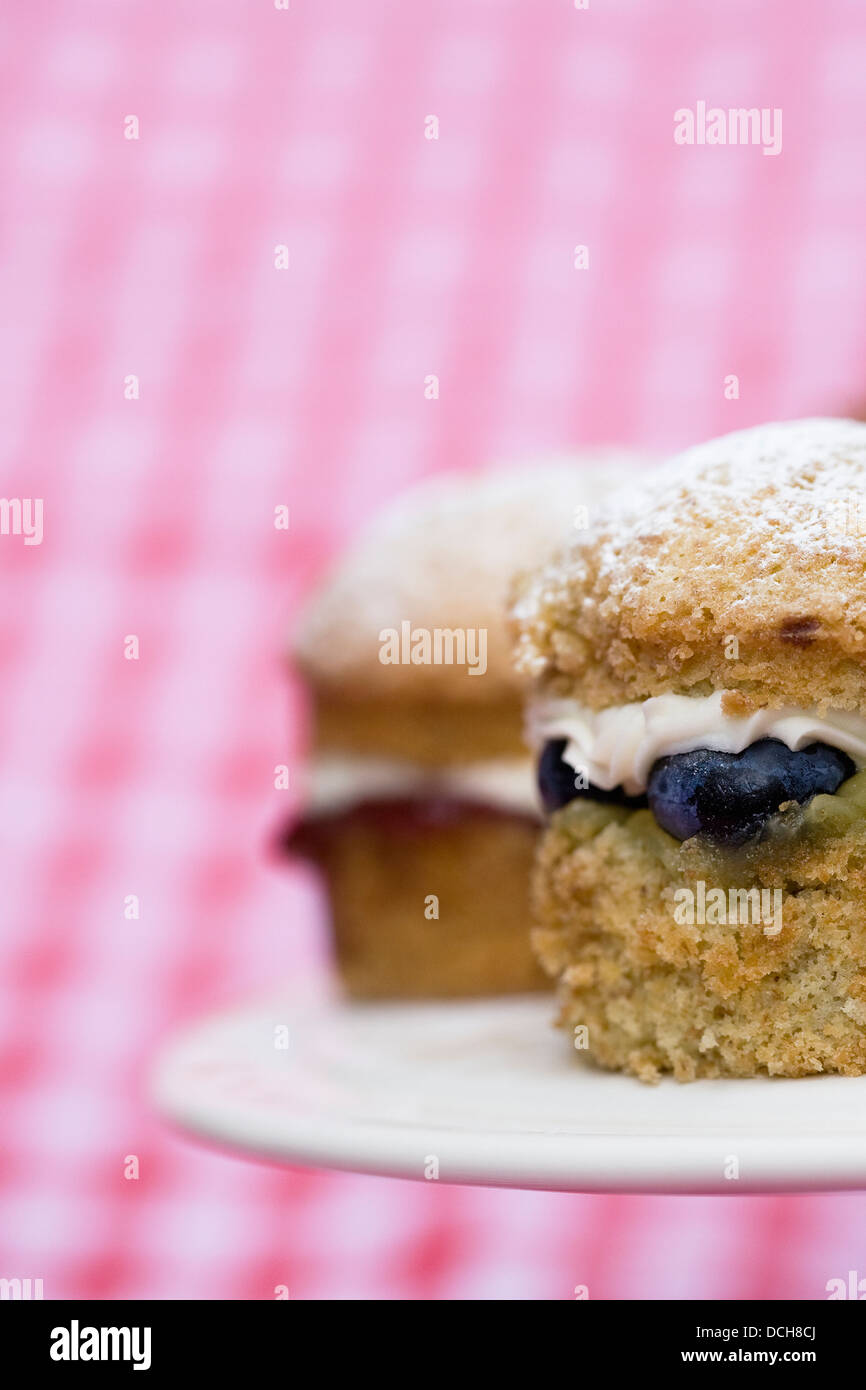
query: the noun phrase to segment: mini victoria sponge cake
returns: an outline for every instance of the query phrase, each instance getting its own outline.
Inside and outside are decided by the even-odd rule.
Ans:
[[[532,759],[523,738],[522,681],[512,665],[504,604],[514,570],[537,562],[591,519],[597,504],[631,468],[632,459],[614,452],[501,472],[442,476],[419,484],[384,509],[368,526],[308,603],[292,640],[292,656],[311,689],[315,730],[305,809],[286,846],[317,864],[328,889],[338,965],[349,994],[359,997],[441,997],[521,991],[546,985],[529,943],[529,876],[540,820]]]
[[[519,668],[533,683],[529,719],[547,820],[533,876],[534,945],[545,970],[559,981],[562,1023],[599,1063],[653,1081],[666,1071],[679,1078],[866,1072],[866,527],[856,521],[866,485],[866,424],[836,419],[800,421],[743,431],[690,450],[604,512],[576,545],[515,582],[511,611]]]

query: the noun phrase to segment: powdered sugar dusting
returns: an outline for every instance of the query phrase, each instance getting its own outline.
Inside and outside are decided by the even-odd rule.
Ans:
[[[778,628],[793,646],[821,623],[822,635],[843,633],[847,647],[862,649],[866,579],[866,424],[844,419],[809,419],[752,428],[691,448],[601,508],[595,525],[573,546],[522,581],[511,609],[517,634],[516,665],[522,674],[541,678],[557,669],[590,677],[605,657],[598,644],[609,644],[615,632],[632,642],[638,629],[644,641],[665,630],[665,645],[681,645],[685,659],[699,640],[718,648],[720,633]],[[625,626],[619,626],[617,614],[630,614]]]
[[[570,551],[564,563],[576,581],[584,567],[582,552],[586,545],[597,546],[597,576],[615,593],[634,579],[622,557],[644,539],[673,539],[682,528],[713,528],[715,556],[759,549],[766,567],[789,564],[793,554],[833,557],[843,544],[856,544],[866,552],[866,425],[852,420],[818,418],[761,426],[704,443],[680,454],[629,493],[626,500],[613,499],[601,509],[595,525]],[[518,601],[515,616],[522,617],[551,599],[558,583],[556,565],[540,570]],[[650,569],[668,560],[664,544],[654,554],[642,553],[641,564]]]
[[[352,547],[305,611],[292,645],[307,667],[326,678],[336,678],[362,668],[373,677],[379,632],[408,619],[417,626],[484,627],[490,630],[489,661],[511,677],[503,613],[510,576],[517,570],[537,564],[558,546],[567,545],[574,536],[575,508],[586,507],[591,525],[615,483],[634,470],[635,457],[618,451],[598,452],[589,457],[546,461],[533,467],[466,475],[445,475],[423,482],[400,497],[381,513]]]
[[[648,534],[670,535],[677,527],[709,522],[716,528],[726,523],[727,539],[739,548],[749,548],[752,541],[760,545],[768,561],[787,562],[793,550],[812,553],[831,552],[837,548],[851,518],[850,499],[862,496],[866,479],[866,425],[851,420],[813,419],[764,426],[739,432],[687,450],[659,471],[650,485],[633,494],[626,509],[609,508],[600,518],[598,529],[607,531],[601,565],[614,564],[620,551],[633,540]]]

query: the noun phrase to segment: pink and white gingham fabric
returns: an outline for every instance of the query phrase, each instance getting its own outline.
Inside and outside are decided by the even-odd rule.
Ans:
[[[345,0],[115,0],[9,0],[0,10],[0,450],[3,496],[44,498],[44,543],[0,535],[0,701],[2,884],[0,947],[0,1276],[43,1278],[46,1297],[270,1298],[281,1283],[297,1298],[570,1298],[580,1283],[596,1298],[822,1298],[827,1279],[864,1267],[866,1196],[614,1198],[467,1189],[257,1167],[175,1138],[147,1109],[141,1083],[154,1048],[175,1025],[321,965],[326,951],[319,896],[310,877],[270,860],[265,846],[289,804],[273,787],[273,768],[302,747],[303,709],[278,663],[286,620],[326,559],[395,489],[423,474],[605,440],[665,449],[768,418],[845,411],[865,397],[866,9],[858,0],[728,0],[727,4],[589,0]],[[783,152],[674,145],[673,111],[697,103],[783,109]],[[279,504],[291,508],[288,533],[272,525]],[[139,1156],[140,1180],[123,1178],[127,1155]],[[575,270],[575,246],[588,247],[589,269]],[[129,635],[139,638],[139,660],[123,656]]]

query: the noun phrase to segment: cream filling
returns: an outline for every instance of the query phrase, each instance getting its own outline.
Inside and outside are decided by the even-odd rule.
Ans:
[[[336,814],[368,800],[420,799],[435,796],[443,796],[541,818],[532,759],[528,757],[480,761],[456,767],[428,768],[407,761],[355,755],[322,755],[312,761],[307,774],[307,807],[314,814]]]
[[[539,747],[550,739],[565,739],[564,760],[576,770],[582,770],[590,783],[606,791],[621,785],[629,796],[645,791],[651,766],[660,757],[705,748],[736,754],[760,738],[776,738],[795,751],[817,740],[846,752],[859,768],[866,766],[866,718],[859,714],[829,710],[822,714],[797,708],[761,709],[744,716],[729,716],[722,711],[722,691],[703,698],[668,694],[595,712],[570,699],[539,700],[529,711],[528,732],[532,746]]]

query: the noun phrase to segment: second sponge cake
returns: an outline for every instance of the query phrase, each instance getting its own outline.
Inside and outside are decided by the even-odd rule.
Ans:
[[[528,882],[540,818],[533,770],[523,735],[521,683],[512,666],[503,608],[511,575],[568,540],[625,472],[631,461],[614,454],[567,462],[516,471],[441,477],[420,485],[386,509],[362,535],[307,607],[293,643],[294,658],[312,688],[315,728],[306,810],[288,845],[320,866],[328,889],[338,964],[349,992],[362,997],[441,997],[527,990],[545,983],[529,947]]]

